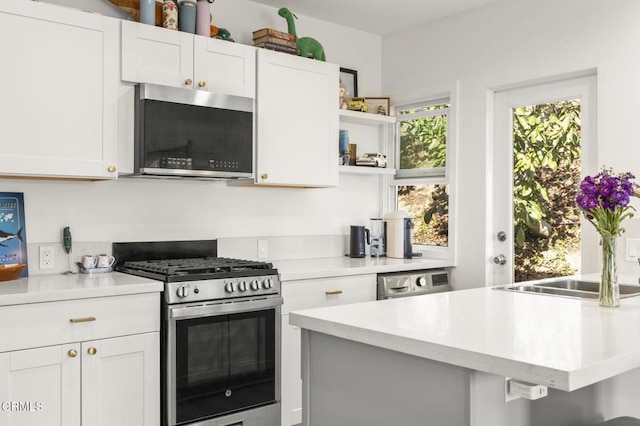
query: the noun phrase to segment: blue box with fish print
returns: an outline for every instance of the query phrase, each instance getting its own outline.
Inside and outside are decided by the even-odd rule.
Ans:
[[[25,218],[24,196],[23,193],[0,192],[0,264],[19,264],[21,263],[26,265],[21,275],[24,277],[28,276],[27,245]]]

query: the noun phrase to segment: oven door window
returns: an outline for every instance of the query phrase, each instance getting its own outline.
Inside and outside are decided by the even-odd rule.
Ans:
[[[275,402],[276,396],[276,386],[275,309],[181,320],[176,321],[176,419],[178,423],[218,416]]]

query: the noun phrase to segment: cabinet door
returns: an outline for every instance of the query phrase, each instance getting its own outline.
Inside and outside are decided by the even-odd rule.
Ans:
[[[317,186],[336,186],[338,182],[338,102],[339,69],[337,65],[258,48],[257,96],[257,164],[256,183],[270,185]]]
[[[126,426],[157,426],[160,422],[160,376],[159,353],[159,332],[150,333],[86,342],[82,343],[82,425],[107,426],[113,425]]]
[[[0,425],[5,426],[80,426],[80,344],[68,344],[10,352],[0,353]]]
[[[193,41],[194,35],[184,32],[167,30],[162,28],[129,21],[122,21],[122,40],[121,44],[122,64],[122,80],[138,83],[150,83],[174,87],[193,88]]]
[[[254,47],[215,39],[199,36],[194,36],[194,85],[199,89],[218,93],[255,98],[255,62],[256,48]]]
[[[376,274],[371,274],[363,275],[292,281],[284,282],[282,286],[282,292],[284,300],[282,326],[282,410],[281,417],[283,426],[298,424],[302,421],[302,391],[301,368],[301,333],[300,328],[289,324],[289,312],[294,310],[309,309],[326,306],[372,301],[376,301]]]
[[[2,147],[0,158],[2,175],[98,178],[117,178],[115,166],[117,160],[118,44],[118,20],[63,7],[35,2],[15,2],[3,1],[0,5],[0,38],[5,41],[1,49],[6,65],[0,71],[0,113],[2,117]]]

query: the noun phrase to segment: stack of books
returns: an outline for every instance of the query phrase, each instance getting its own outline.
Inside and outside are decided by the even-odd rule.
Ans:
[[[292,34],[269,28],[262,28],[264,29],[257,30],[253,32],[253,38],[254,46],[287,53],[295,55],[300,55],[296,45],[296,36]]]

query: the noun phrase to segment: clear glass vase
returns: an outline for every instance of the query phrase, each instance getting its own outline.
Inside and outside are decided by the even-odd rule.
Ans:
[[[617,275],[616,254],[616,249],[617,237],[609,235],[601,235],[602,257],[602,269],[599,290],[599,302],[600,306],[611,307],[620,307],[620,296]]]

